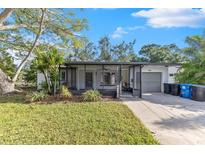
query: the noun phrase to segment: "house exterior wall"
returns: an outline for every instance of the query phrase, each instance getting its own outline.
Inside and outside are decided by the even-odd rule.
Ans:
[[[179,64],[178,66],[169,66],[168,69],[168,83],[175,83],[175,78],[176,72],[177,74],[180,68]]]
[[[160,72],[161,74],[161,92],[163,92],[164,88],[164,84],[162,83],[175,83],[174,76],[171,75],[173,74],[175,75],[178,71],[180,67],[179,65],[177,66],[167,66],[151,65],[147,65],[142,68],[142,73],[145,72]]]
[[[37,72],[37,90],[38,90],[42,89],[42,85],[41,84],[45,81],[45,77],[44,77],[43,73]]]
[[[169,82],[168,81],[168,67],[164,66],[157,66],[147,65],[149,66],[145,66],[142,68],[142,72],[160,72],[161,74],[161,93],[163,91],[164,87],[163,83]]]
[[[86,65],[86,72],[92,72],[93,74],[93,89],[117,90],[117,83],[119,83],[119,70],[120,66],[114,65],[104,65],[105,71],[104,71],[105,73],[107,69],[110,72],[115,73],[115,85],[103,85],[102,82],[102,65]],[[163,91],[163,83],[174,83],[174,73],[175,75],[178,71],[180,67],[181,66],[170,66],[152,65],[145,65],[142,69],[142,73],[145,72],[160,72],[161,74],[161,91]],[[85,66],[83,65],[73,65],[71,66],[76,68],[76,86],[77,90],[85,89]],[[133,67],[130,67],[130,72],[129,69],[125,71],[126,70],[122,71],[122,76],[124,76],[124,78],[122,79],[129,81],[131,89],[133,86]],[[41,83],[45,81],[43,74],[38,72],[37,75],[37,88],[40,89],[41,89]],[[137,72],[139,73],[138,65],[135,69],[135,78]],[[135,84],[135,88],[138,87],[139,87],[139,82],[136,81]],[[68,78],[69,79],[70,74],[68,70]],[[61,81],[61,83],[65,83],[65,81]],[[128,71],[127,73],[124,72]],[[62,71],[64,70],[59,70]],[[129,71],[129,75],[128,74]]]

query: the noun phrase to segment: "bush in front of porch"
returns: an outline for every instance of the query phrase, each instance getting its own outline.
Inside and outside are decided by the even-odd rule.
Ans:
[[[97,90],[87,90],[87,91],[83,93],[82,97],[82,101],[87,102],[93,102],[102,100],[102,97],[99,91]]]

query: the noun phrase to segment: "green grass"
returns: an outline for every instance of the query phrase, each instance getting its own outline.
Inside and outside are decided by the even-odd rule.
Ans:
[[[8,97],[9,101],[14,103],[9,103],[6,98],[0,97],[0,144],[160,144],[153,137],[151,134],[126,106],[121,104],[112,102],[104,103],[100,102],[96,103],[79,103],[39,105],[35,104],[26,104],[20,103],[20,96],[17,100],[16,96],[15,98]]]

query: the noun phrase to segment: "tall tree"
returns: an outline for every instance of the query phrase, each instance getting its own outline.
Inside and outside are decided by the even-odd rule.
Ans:
[[[71,52],[70,51],[68,57],[67,55],[67,60],[78,61],[92,61],[96,60],[96,56],[97,52],[96,45],[95,47],[94,43],[87,41],[89,40],[84,40],[81,47],[80,48],[76,48],[74,47]]]
[[[154,44],[150,44],[148,45],[144,45],[139,52],[143,61],[146,61],[154,63],[174,63],[184,61],[184,57],[181,55],[181,51],[175,44],[165,45],[161,46],[161,45]]]
[[[86,27],[86,20],[82,19],[76,18],[74,14],[70,12],[66,12],[65,10],[61,9],[14,9],[6,10],[6,9],[0,13],[0,44],[1,42],[0,48],[6,50],[10,49],[17,52],[22,58],[21,62],[18,67],[14,75],[11,80],[8,77],[3,70],[0,69],[0,93],[6,93],[14,91],[14,86],[17,79],[22,69],[25,65],[28,60],[35,51],[36,46],[40,43],[55,44],[61,48],[65,48],[72,43],[78,47],[80,44],[79,37],[76,36],[75,33],[80,31]]]
[[[99,59],[102,61],[110,61],[112,60],[111,47],[110,41],[108,37],[106,36],[104,37],[102,37],[99,41],[99,47],[98,45],[99,51],[100,52]]]
[[[138,61],[138,58],[135,52],[134,51],[135,40],[132,42],[127,43],[123,41],[123,42],[113,46],[111,49],[112,55],[113,55],[113,59],[114,61],[125,62],[134,61]]]
[[[200,36],[196,35],[194,36],[190,36],[186,38],[186,42],[190,46],[184,49],[183,50],[184,54],[188,57],[188,60],[184,63],[183,63],[181,68],[179,72],[176,76],[176,80],[181,83],[188,83],[197,84],[201,84],[205,85],[205,69],[204,71],[205,65],[205,36]]]

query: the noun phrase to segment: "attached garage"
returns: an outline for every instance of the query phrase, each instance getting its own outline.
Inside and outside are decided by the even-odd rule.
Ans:
[[[143,93],[148,92],[161,92],[161,77],[162,75],[161,74],[163,73],[159,72],[143,72],[142,75],[142,91]]]

